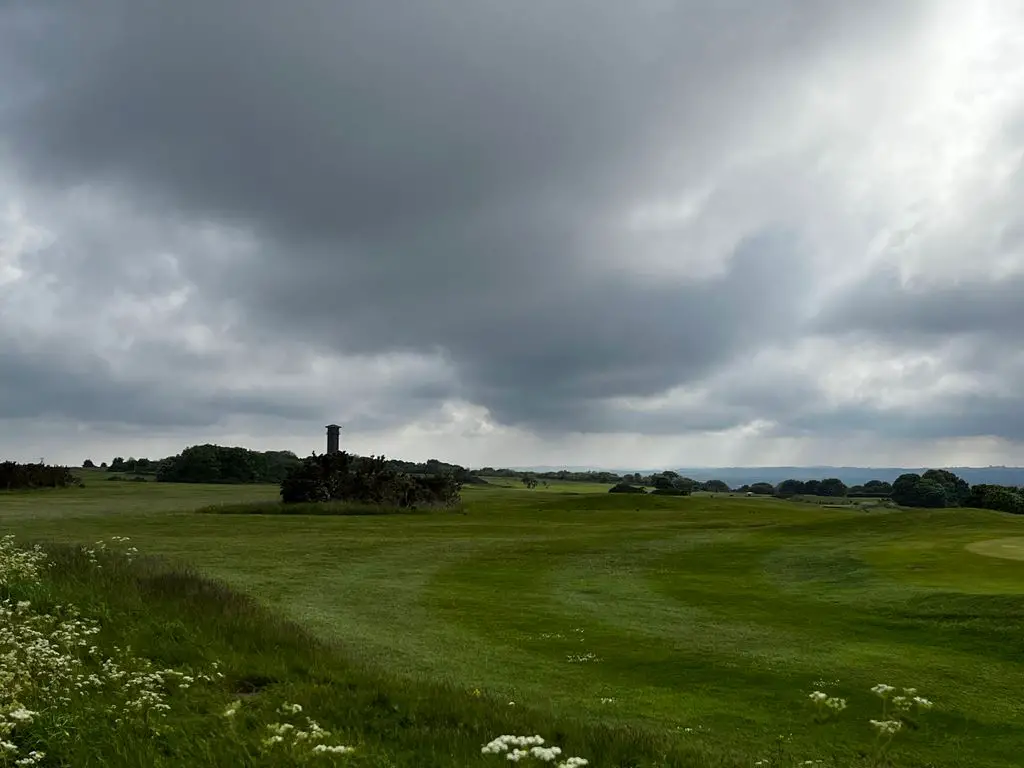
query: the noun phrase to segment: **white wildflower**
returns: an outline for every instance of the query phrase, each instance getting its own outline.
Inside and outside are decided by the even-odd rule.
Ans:
[[[317,744],[312,749],[313,753],[336,754],[345,754],[354,751],[353,747],[339,745],[333,746],[321,744]]]
[[[889,720],[881,721],[872,719],[868,722],[873,726],[883,735],[891,735],[897,733],[902,727],[902,722],[897,720]]]

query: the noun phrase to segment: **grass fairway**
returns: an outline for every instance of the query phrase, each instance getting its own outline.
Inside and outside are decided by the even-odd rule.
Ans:
[[[536,711],[538,718],[579,716],[589,721],[631,725],[690,744],[736,748],[754,763],[783,733],[801,760],[853,753],[875,742],[868,718],[880,718],[879,701],[868,690],[878,682],[918,689],[936,708],[892,742],[899,766],[1020,766],[1024,749],[1024,561],[977,551],[978,543],[1024,537],[1024,519],[976,510],[856,512],[769,500],[719,496],[680,498],[467,487],[464,514],[326,517],[194,514],[188,510],[209,504],[273,500],[278,489],[95,482],[80,490],[0,495],[0,533],[65,542],[89,542],[114,535],[129,536],[143,553],[167,555],[238,587],[323,638],[339,642],[351,658],[409,681],[444,681],[493,694],[501,705]],[[808,693],[817,688],[848,698],[849,706],[833,724],[811,725]]]

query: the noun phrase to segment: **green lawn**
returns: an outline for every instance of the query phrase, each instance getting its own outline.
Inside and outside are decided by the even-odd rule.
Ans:
[[[53,541],[86,542],[127,535],[141,551],[170,557],[235,586],[326,640],[339,643],[346,656],[408,682],[441,681],[494,694],[503,705],[535,712],[540,720],[578,716],[592,722],[632,726],[696,746],[729,744],[753,761],[767,754],[779,734],[787,735],[795,755],[808,759],[826,758],[835,744],[851,753],[874,740],[868,719],[879,716],[878,700],[868,690],[878,682],[914,687],[936,704],[917,730],[899,734],[893,745],[904,766],[1020,766],[1024,748],[1024,560],[994,554],[985,542],[1000,540],[1007,552],[1024,532],[1024,519],[976,510],[908,511],[851,511],[740,496],[642,497],[608,495],[605,486],[519,490],[468,486],[463,514],[444,512],[413,516],[337,517],[193,514],[202,505],[275,499],[277,487],[193,486],[97,481],[83,489],[0,495],[0,532]],[[808,693],[816,688],[848,698],[849,707],[834,724],[809,725]]]

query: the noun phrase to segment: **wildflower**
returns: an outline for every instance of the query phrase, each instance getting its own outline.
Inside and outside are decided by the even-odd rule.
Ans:
[[[887,698],[890,693],[896,689],[891,686],[884,684],[878,684],[870,690],[877,695],[882,698]]]
[[[241,702],[236,700],[226,708],[223,714],[224,717],[229,718],[233,717],[236,713],[239,706]]]
[[[897,720],[890,720],[880,721],[872,719],[868,722],[878,730],[881,735],[891,735],[897,733],[902,727],[902,722]]]
[[[549,747],[535,746],[530,749],[529,753],[536,758],[543,761],[548,762],[555,760],[562,750],[556,746]]]
[[[315,753],[338,754],[345,754],[354,751],[353,747],[337,745],[338,746],[333,746],[321,744],[318,744],[313,747],[312,751]]]
[[[554,746],[544,746],[544,740],[540,735],[528,736],[503,735],[496,738],[481,748],[482,754],[499,754],[504,752],[507,760],[511,762],[518,762],[524,758],[532,757],[543,762],[554,762],[562,752],[561,748]],[[588,761],[581,757],[570,757],[557,764],[556,768],[580,768],[587,765]]]
[[[847,704],[845,699],[834,697],[829,697],[824,702],[825,706],[836,711],[841,711],[846,708]]]

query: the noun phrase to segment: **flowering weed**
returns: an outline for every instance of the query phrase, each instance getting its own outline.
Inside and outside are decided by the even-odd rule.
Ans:
[[[482,754],[504,754],[507,760],[511,762],[529,761],[531,760],[543,763],[551,763],[558,760],[563,751],[557,746],[545,746],[545,740],[538,735],[528,736],[503,735],[496,738],[484,745],[481,749]],[[581,768],[588,765],[588,760],[581,757],[568,757],[561,760],[556,764],[556,768]]]

